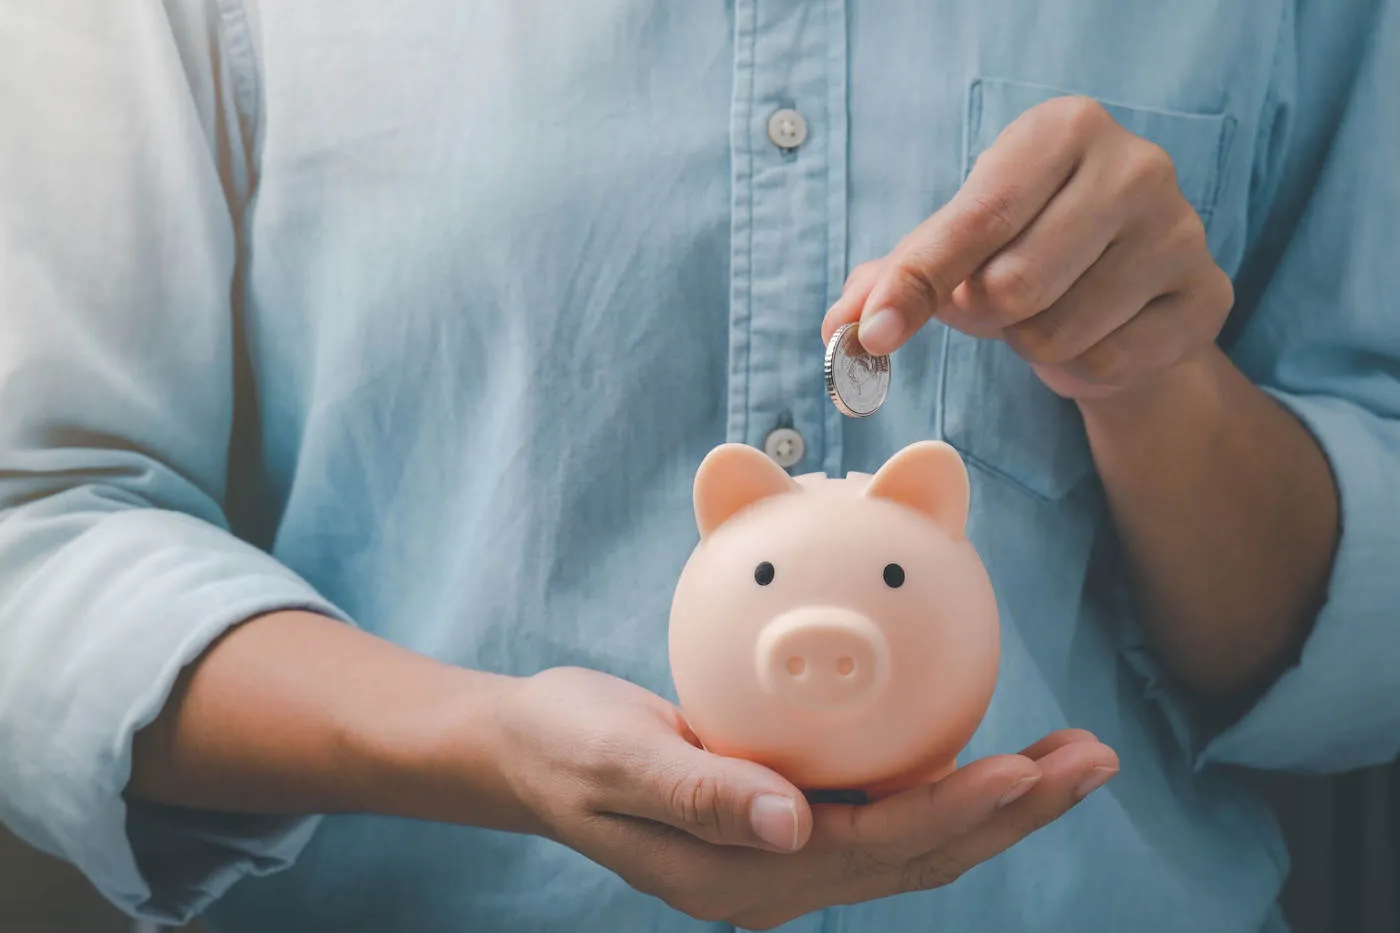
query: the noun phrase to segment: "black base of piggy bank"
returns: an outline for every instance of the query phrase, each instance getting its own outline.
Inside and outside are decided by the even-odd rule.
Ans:
[[[865,792],[860,790],[809,790],[803,792],[810,805],[831,804],[864,805],[868,803],[868,798]]]

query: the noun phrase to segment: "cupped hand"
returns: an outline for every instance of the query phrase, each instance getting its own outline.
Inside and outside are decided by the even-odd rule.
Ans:
[[[1096,101],[1063,96],[1034,107],[1012,122],[980,157],[957,194],[883,257],[856,267],[822,325],[823,341],[841,324],[859,321],[859,339],[871,353],[891,353],[933,317],[972,336],[1001,340],[1032,366],[1049,389],[1069,399],[1098,398],[1141,385],[1213,344],[1235,299],[1230,279],[1212,258],[1201,219],[1180,190],[1171,158],[1160,147],[1123,129]]]
[[[744,929],[765,930],[815,910],[942,886],[1062,815],[1117,771],[1116,754],[1080,729],[1054,733],[1023,752],[973,761],[941,780],[864,806],[825,804],[811,807],[797,787],[762,766],[705,752],[674,705],[634,684],[593,671],[561,667],[527,678],[502,695],[498,708],[501,766],[514,793],[538,821],[538,832],[586,855],[638,889],[697,919],[728,922]]]

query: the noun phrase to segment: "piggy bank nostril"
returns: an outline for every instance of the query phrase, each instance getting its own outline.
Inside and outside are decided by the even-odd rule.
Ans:
[[[836,664],[836,670],[842,676],[849,676],[855,671],[855,663],[853,659],[849,657],[841,657]]]
[[[796,678],[804,673],[806,665],[805,660],[799,656],[793,656],[788,659],[786,666],[789,673]]]

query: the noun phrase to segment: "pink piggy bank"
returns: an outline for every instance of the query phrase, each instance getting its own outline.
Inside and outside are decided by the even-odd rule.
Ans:
[[[701,540],[681,574],[672,603],[669,633],[670,664],[681,710],[707,750],[764,764],[805,790],[858,790],[875,799],[948,774],[987,711],[996,682],[1000,655],[999,621],[994,591],[979,556],[965,536],[969,499],[968,475],[959,454],[946,443],[926,440],[902,449],[873,475],[852,473],[842,480],[815,473],[792,478],[761,452],[741,444],[723,444],[705,457],[694,482],[694,507]]]

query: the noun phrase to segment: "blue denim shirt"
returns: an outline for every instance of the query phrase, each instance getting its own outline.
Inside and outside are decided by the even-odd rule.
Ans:
[[[690,931],[704,929],[577,854],[537,838],[366,816],[270,818],[175,812],[124,802],[133,732],[155,715],[180,668],[233,623],[272,609],[309,606],[453,664],[523,675],[564,663],[604,669],[672,697],[665,646],[669,595],[696,537],[689,488],[701,456],[724,440],[760,445],[778,427],[799,431],[806,452],[793,471],[868,471],[915,438],[945,437],[972,465],[971,537],[987,564],[1002,608],[1004,657],[997,694],[967,756],[1015,750],[1059,726],[1088,727],[1121,753],[1122,774],[1066,817],[942,890],[827,911],[791,923],[795,931],[1253,931],[1282,928],[1274,903],[1288,864],[1273,818],[1222,766],[1334,771],[1393,758],[1400,741],[1400,314],[1399,9],[1383,0],[860,2],[805,0],[514,2],[2,0],[0,25],[0,817],[26,839],[74,862],[127,911],[174,920],[205,909],[216,931]],[[1339,477],[1344,527],[1328,600],[1298,661],[1237,721],[1212,728],[1154,658],[1128,605],[1101,490],[1074,406],[1050,394],[1006,347],[930,326],[895,355],[889,403],[872,419],[845,420],[824,396],[819,322],[853,264],[880,255],[954,193],[975,157],[1026,108],[1065,92],[1097,97],[1125,127],[1165,147],[1240,300],[1224,337],[1237,363],[1314,431]],[[807,136],[791,149],[769,139],[769,116],[784,107],[802,115]]]

